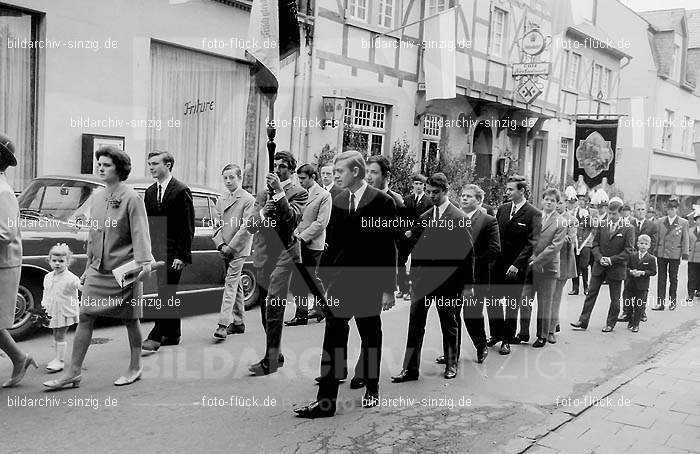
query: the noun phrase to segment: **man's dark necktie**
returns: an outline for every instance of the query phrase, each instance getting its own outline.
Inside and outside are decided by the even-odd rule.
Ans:
[[[354,213],[356,209],[355,202],[355,194],[353,193],[351,193],[350,198],[349,213],[352,214]]]
[[[157,207],[159,211],[161,208],[162,189],[162,187],[159,183],[158,186],[157,203]]]

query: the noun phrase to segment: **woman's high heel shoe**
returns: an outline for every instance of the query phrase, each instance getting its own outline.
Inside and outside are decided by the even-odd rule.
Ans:
[[[28,368],[33,365],[36,369],[38,366],[34,359],[28,353],[24,360],[23,366],[20,371],[17,375],[13,376],[9,380],[2,384],[2,388],[7,388],[16,386],[24,377],[26,373]]]
[[[78,388],[81,381],[82,377],[80,374],[70,378],[59,379],[48,381],[42,384],[50,390],[57,390],[62,389],[70,385],[74,388]]]

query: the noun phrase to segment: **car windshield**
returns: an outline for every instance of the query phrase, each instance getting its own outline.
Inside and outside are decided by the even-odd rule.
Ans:
[[[29,214],[41,215],[66,221],[74,220],[83,211],[87,208],[86,202],[94,191],[99,185],[95,183],[58,179],[37,179],[32,182],[22,193],[18,200],[21,212]]]

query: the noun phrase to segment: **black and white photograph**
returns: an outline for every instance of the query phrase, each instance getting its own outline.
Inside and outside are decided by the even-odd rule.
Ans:
[[[700,0],[76,0],[0,0],[0,453],[269,453],[700,454]]]

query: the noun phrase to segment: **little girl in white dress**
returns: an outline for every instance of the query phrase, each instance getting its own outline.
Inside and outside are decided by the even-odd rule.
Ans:
[[[51,248],[47,259],[53,271],[49,272],[44,278],[43,286],[44,286],[43,296],[41,304],[50,318],[49,327],[53,332],[53,345],[56,357],[48,363],[46,367],[51,373],[63,370],[65,353],[67,344],[66,339],[66,333],[69,327],[78,323],[79,309],[78,291],[82,288],[79,278],[68,269],[73,254],[67,244],[57,244]]]

